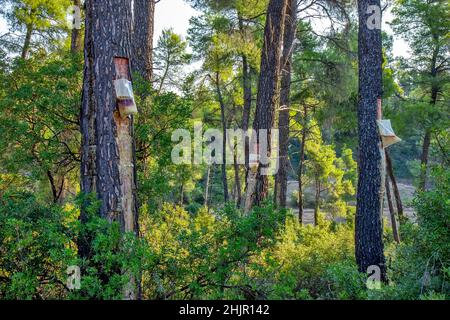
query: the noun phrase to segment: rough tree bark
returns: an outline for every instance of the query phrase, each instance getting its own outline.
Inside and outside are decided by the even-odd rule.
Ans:
[[[284,30],[284,24],[287,4],[287,0],[270,0],[268,7],[264,35],[264,43],[262,51],[260,74],[258,85],[258,90],[256,112],[253,127],[257,134],[257,141],[260,145],[260,138],[259,134],[260,130],[267,130],[267,156],[270,157],[271,149],[271,131],[274,124],[275,110],[279,104],[281,52]],[[247,201],[250,205],[258,205],[268,198],[269,181],[267,176],[261,174],[262,168],[269,165],[260,164],[256,176],[256,184],[255,188],[248,188],[246,196]],[[249,175],[248,179],[254,179]]]
[[[382,235],[382,221],[381,212],[384,187],[382,179],[383,163],[381,141],[376,123],[377,117],[378,101],[382,95],[382,46],[381,31],[378,27],[369,29],[368,22],[373,13],[367,13],[370,5],[380,6],[380,0],[358,0],[359,24],[358,48],[359,62],[359,91],[358,114],[359,150],[359,173],[357,197],[357,207],[355,227],[355,255],[360,272],[367,272],[369,266],[379,266],[381,279],[386,281],[386,271],[383,240]]]
[[[134,12],[133,35],[133,51],[132,60],[133,70],[139,73],[146,81],[152,81],[153,75],[153,48],[154,26],[155,0],[134,0]]]
[[[280,135],[279,166],[279,170],[276,176],[275,201],[282,209],[286,207],[287,188],[288,155],[290,112],[291,77],[292,67],[292,59],[297,27],[297,0],[288,0],[284,33],[283,46],[283,56],[281,68],[282,75],[281,84],[280,104],[281,108],[279,115],[279,121],[278,126]]]
[[[130,76],[128,60],[131,56],[131,0],[116,0],[104,1],[86,0],[85,63],[81,118],[82,146],[81,181],[82,193],[95,193],[100,202],[99,215],[105,218],[111,222],[116,221],[120,223],[122,232],[133,232],[138,233],[138,226],[137,207],[133,147],[132,117],[121,118],[116,107],[116,99],[113,82],[118,77]],[[136,299],[136,289],[131,280],[129,288],[124,293],[126,299]],[[80,248],[80,255],[87,255],[89,250],[89,243],[81,243]],[[82,223],[86,221],[86,216],[82,211],[81,218]]]

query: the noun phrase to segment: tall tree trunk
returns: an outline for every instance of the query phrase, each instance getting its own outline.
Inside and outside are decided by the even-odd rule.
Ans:
[[[117,77],[131,77],[129,70],[129,59],[131,55],[131,0],[118,0],[102,1],[86,0],[85,63],[81,119],[82,145],[81,184],[82,193],[95,193],[100,202],[99,215],[112,222],[116,221],[120,223],[122,232],[131,232],[138,233],[138,207],[136,194],[135,159],[133,151],[132,115],[122,119],[117,111],[116,98],[113,82]],[[137,294],[133,279],[124,293],[126,299],[135,299]],[[80,255],[86,255],[89,251],[89,243],[82,243],[80,247]],[[82,211],[81,218],[82,223],[86,221],[86,216]]]
[[[248,131],[251,111],[252,99],[252,87],[251,68],[247,57],[244,53],[242,56],[242,64],[244,100],[243,112],[242,121],[242,129],[245,133]],[[245,141],[245,175],[247,178],[249,167],[249,140],[246,136]],[[239,28],[241,32],[245,32],[242,17],[238,17],[239,21]]]
[[[421,168],[419,182],[419,191],[426,191],[429,152],[431,141],[431,135],[432,133],[430,128],[426,128],[424,137],[423,142],[421,160]],[[438,86],[436,84],[437,69],[436,66],[440,47],[437,44],[434,48],[431,59],[431,66],[430,71],[432,80],[431,89],[431,98],[430,103],[432,108],[434,108],[436,104],[439,90]]]
[[[359,173],[357,197],[357,207],[355,227],[355,255],[360,272],[367,273],[369,266],[377,266],[380,270],[381,280],[386,281],[386,271],[384,251],[381,213],[384,188],[382,174],[383,169],[382,148],[377,126],[378,102],[382,95],[382,47],[381,30],[376,28],[370,30],[368,26],[372,13],[367,13],[369,5],[374,5],[380,8],[380,0],[358,0],[359,24],[358,48],[359,58],[359,91],[358,114],[359,150]]]
[[[71,39],[71,52],[74,53],[80,53],[83,48],[83,46],[81,34],[81,30],[77,29],[74,24],[74,27],[72,28]],[[81,0],[73,0],[73,5],[81,9]]]
[[[222,168],[222,180],[224,196],[224,203],[228,202],[229,197],[228,190],[228,186],[226,169],[227,161],[226,153],[227,147],[226,123],[225,110],[225,103],[222,94],[220,86],[220,76],[219,72],[216,72],[216,77],[215,81],[217,94],[220,105],[221,111],[221,118],[223,138],[222,153],[223,151],[222,160],[223,161]]]
[[[24,43],[22,49],[21,57],[22,59],[26,59],[28,56],[29,51],[31,43],[31,39],[33,31],[33,25],[31,24],[27,24],[26,29],[26,33]]]
[[[256,112],[253,126],[258,136],[257,140],[260,145],[260,138],[259,134],[260,130],[267,130],[267,156],[270,157],[271,151],[271,131],[274,125],[275,111],[279,103],[281,54],[284,29],[285,16],[287,4],[287,0],[270,0],[268,7],[264,35],[264,43],[262,51],[260,74],[258,85],[258,90]],[[254,190],[247,190],[246,198],[249,198],[248,202],[250,205],[260,205],[268,196],[269,186],[268,175],[261,175],[261,170],[269,165],[260,163],[256,176],[256,185]]]
[[[288,161],[289,159],[288,154],[289,136],[290,130],[289,126],[290,122],[290,103],[292,62],[297,26],[297,0],[289,0],[287,8],[283,44],[283,56],[281,70],[282,74],[281,85],[280,103],[281,109],[279,115],[279,122],[278,124],[280,136],[279,165],[279,170],[276,176],[275,201],[281,208],[286,208],[287,188],[287,181]]]
[[[400,243],[400,238],[396,216],[392,200],[392,197],[390,188],[389,177],[386,177],[385,184],[386,182],[386,188],[385,186],[386,192],[386,199],[387,201],[390,214],[391,225],[392,227],[394,240],[398,243]]]
[[[306,133],[307,133],[306,126],[306,116],[307,118],[306,110],[306,106],[305,108],[305,126],[302,128],[301,139],[301,143],[300,156],[298,172],[298,183],[299,189],[298,198],[299,220],[300,224],[302,224],[303,220],[304,207],[303,194],[303,177],[304,169],[305,155]]]
[[[134,0],[134,14],[133,37],[133,49],[132,62],[133,70],[139,73],[146,81],[152,81],[153,75],[153,48],[154,26],[155,0]]]
[[[389,153],[387,149],[385,149],[386,157],[386,162],[387,172],[391,181],[393,189],[395,199],[396,203],[397,211],[399,217],[399,221],[404,218],[404,213],[403,206],[401,198],[396,179],[393,169],[392,160]]]

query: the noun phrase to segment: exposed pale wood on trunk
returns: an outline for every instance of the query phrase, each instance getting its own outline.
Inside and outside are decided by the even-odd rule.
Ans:
[[[132,131],[132,119],[121,119],[118,114],[114,89],[113,80],[123,76],[124,72],[129,73],[129,68],[125,71],[117,65],[117,56],[126,61],[131,57],[131,0],[120,0],[102,1],[86,0],[85,64],[81,118],[82,146],[81,186],[83,193],[95,193],[100,201],[99,215],[111,221],[118,221],[123,232],[131,231],[138,234],[137,217],[137,201],[135,193],[134,147]],[[136,281],[130,275],[130,282],[124,290],[124,299],[137,299]],[[89,243],[83,243],[80,247],[80,255],[87,255],[89,251]],[[82,222],[86,221],[86,217],[83,211],[80,218]]]

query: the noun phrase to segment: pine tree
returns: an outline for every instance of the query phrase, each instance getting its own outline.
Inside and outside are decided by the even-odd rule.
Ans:
[[[131,55],[131,0],[120,0],[102,1],[86,0],[85,64],[81,118],[82,146],[81,190],[86,194],[95,193],[100,201],[99,215],[112,222],[119,222],[122,232],[138,232],[137,206],[134,163],[132,117],[121,118],[116,107],[116,98],[113,82],[116,78],[127,76]],[[81,243],[80,253],[83,257],[88,254],[89,243]],[[125,294],[127,299],[136,297],[136,292],[132,287]],[[86,221],[86,215],[82,212],[81,221]]]
[[[146,81],[152,81],[153,75],[153,48],[154,26],[155,0],[134,0],[134,14],[133,37],[133,53],[132,62],[133,70],[139,73]]]
[[[287,0],[271,0],[268,5],[265,29],[264,34],[264,43],[261,55],[261,64],[255,117],[253,127],[258,136],[257,140],[259,145],[260,141],[259,134],[260,130],[267,130],[267,146],[268,156],[270,156],[271,148],[271,132],[274,125],[275,115],[275,110],[279,104],[280,90],[280,71],[282,51],[282,45],[284,30]],[[260,205],[268,196],[269,183],[268,176],[261,174],[261,170],[268,165],[260,164],[256,177],[256,184],[253,189],[247,181],[246,210],[253,205]],[[252,179],[252,176],[247,179]]]
[[[358,48],[359,58],[359,90],[358,113],[359,148],[359,160],[358,164],[359,174],[357,196],[357,208],[355,228],[355,253],[360,272],[367,272],[369,266],[379,266],[381,273],[381,278],[385,279],[386,270],[384,252],[382,222],[382,205],[384,186],[382,175],[384,162],[382,157],[383,152],[377,126],[378,106],[381,102],[382,92],[382,49],[381,26],[381,9],[379,0],[358,0],[359,24]],[[378,7],[378,15],[369,10],[369,6]]]
[[[289,129],[290,119],[290,103],[292,62],[297,26],[297,0],[290,0],[288,4],[283,43],[283,56],[281,68],[282,72],[281,88],[279,120],[278,126],[280,134],[279,166],[279,170],[276,177],[275,194],[275,201],[282,208],[286,207],[287,180],[288,160]]]

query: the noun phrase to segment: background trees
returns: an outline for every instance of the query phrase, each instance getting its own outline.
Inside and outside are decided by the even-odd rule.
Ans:
[[[394,32],[405,37],[412,49],[410,58],[394,58],[392,34],[364,29],[369,14],[363,7],[374,1],[361,1],[361,30],[357,30],[357,8],[338,1],[271,1],[243,0],[222,1],[188,0],[199,12],[192,18],[187,38],[165,29],[153,49],[153,24],[159,22],[157,1],[135,1],[135,22],[131,23],[131,1],[86,1],[86,38],[84,62],[80,57],[79,44],[83,30],[68,30],[65,21],[65,8],[80,1],[2,1],[2,16],[8,18],[8,32],[0,37],[0,298],[41,299],[123,299],[125,287],[141,279],[140,293],[144,299],[449,299],[448,212],[445,199],[448,195],[448,78],[447,9],[443,1],[394,1]],[[192,134],[200,121],[205,129],[281,129],[280,175],[259,177],[259,191],[251,191],[246,184],[251,178],[248,146],[245,165],[238,165],[235,141],[225,141],[232,152],[227,164],[174,164],[171,158],[174,130],[187,128]],[[389,180],[395,182],[404,207],[397,231],[380,209],[383,186],[379,135],[375,124],[378,99],[383,99],[383,112],[403,141],[387,150]],[[132,118],[118,119],[112,81],[118,76],[129,76],[120,68],[116,70],[116,58],[131,60],[133,87],[139,113]],[[379,265],[387,274],[380,290],[371,290],[366,287],[367,265]],[[82,267],[82,289],[77,292],[66,287],[66,269],[70,264]],[[40,10],[34,22],[25,59],[21,56],[27,33],[26,22],[32,11],[24,8]],[[429,139],[427,171],[420,165],[428,131]],[[415,194],[415,183],[426,187]],[[254,196],[244,207],[245,194]],[[131,149],[121,148],[124,137]],[[201,141],[203,148],[212,142]]]
[[[51,47],[57,41],[61,39],[62,33],[65,29],[65,18],[66,10],[70,4],[70,0],[53,1],[47,0],[2,0],[0,4],[3,8],[0,12],[7,20],[11,27],[10,32],[10,42],[7,43],[16,51],[20,50],[22,58],[27,58],[31,47],[33,47],[33,38],[41,38],[37,44],[44,44]],[[18,35],[12,34],[19,31]]]
[[[425,190],[431,142],[439,144],[441,139],[445,139],[446,134],[442,132],[442,128],[448,127],[448,122],[440,119],[448,119],[448,106],[442,106],[445,104],[449,73],[448,42],[447,38],[449,26],[448,18],[441,21],[440,16],[449,16],[449,9],[446,1],[397,1],[393,9],[395,18],[392,22],[395,32],[403,37],[411,47],[413,56],[409,61],[402,61],[402,65],[410,76],[415,85],[410,95],[412,100],[407,99],[412,105],[415,111],[415,116],[419,120],[423,138],[420,162],[420,173],[419,188]]]

